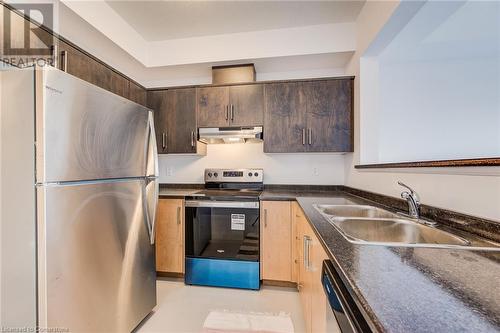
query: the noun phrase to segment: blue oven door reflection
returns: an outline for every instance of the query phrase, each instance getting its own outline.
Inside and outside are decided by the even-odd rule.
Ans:
[[[226,287],[258,290],[260,286],[259,267],[259,262],[236,260],[204,259],[205,258],[186,258],[185,265],[185,284]]]

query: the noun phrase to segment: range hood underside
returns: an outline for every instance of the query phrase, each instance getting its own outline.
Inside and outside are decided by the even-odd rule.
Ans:
[[[219,144],[242,143],[255,143],[263,141],[263,132],[262,127],[229,127],[225,128],[199,128],[199,141],[208,144]]]

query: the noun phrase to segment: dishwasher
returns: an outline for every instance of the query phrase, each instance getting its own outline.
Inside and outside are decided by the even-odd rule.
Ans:
[[[322,285],[327,298],[326,329],[326,333],[347,333],[370,332],[372,331],[357,306],[330,260],[324,260],[322,268]]]

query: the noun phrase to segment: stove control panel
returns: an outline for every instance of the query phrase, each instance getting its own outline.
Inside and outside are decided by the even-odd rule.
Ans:
[[[205,183],[210,182],[215,182],[220,183],[229,182],[252,183],[263,183],[263,169],[251,169],[206,169],[204,177]]]

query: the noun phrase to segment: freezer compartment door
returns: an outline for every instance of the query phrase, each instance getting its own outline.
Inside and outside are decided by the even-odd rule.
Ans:
[[[150,111],[144,107],[56,69],[45,68],[37,70],[36,79],[36,102],[37,183],[89,180],[111,178],[139,177],[146,176],[146,162],[148,151],[149,121]]]
[[[38,223],[39,233],[39,319],[41,327],[58,327],[67,328],[73,332],[130,332],[156,306],[156,277],[153,248],[150,244],[150,231],[147,224],[144,203],[144,180],[125,181],[92,182],[70,185],[51,185],[38,187],[37,194],[40,205]]]

